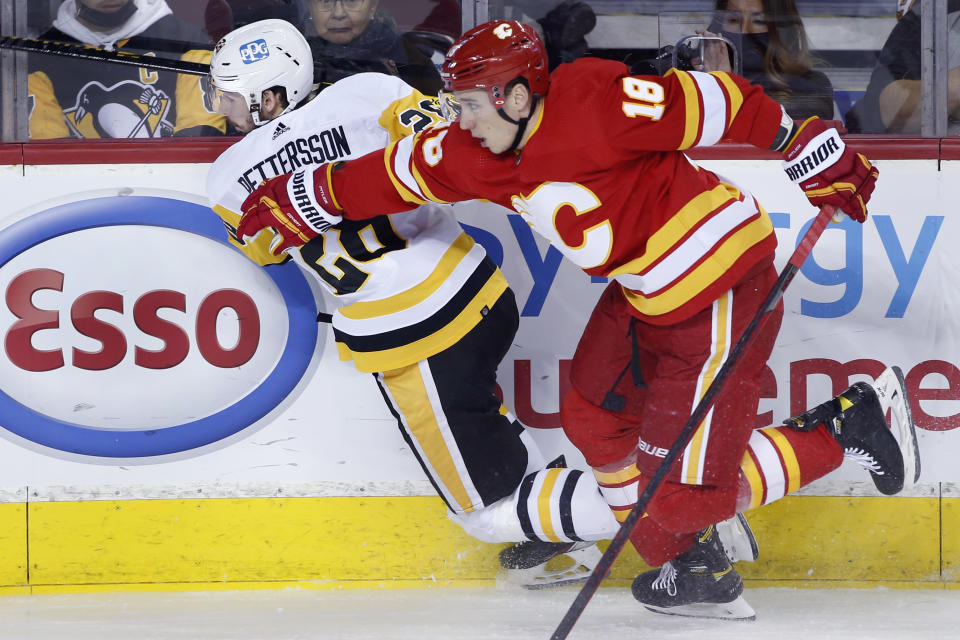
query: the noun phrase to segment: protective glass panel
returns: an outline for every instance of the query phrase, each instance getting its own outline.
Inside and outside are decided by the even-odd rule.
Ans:
[[[767,0],[549,0],[462,0],[466,13],[482,19],[503,18],[524,20],[540,30],[547,45],[551,67],[587,55],[624,61],[635,74],[663,73],[672,66],[697,70],[722,65],[717,43],[696,38],[698,30],[718,29],[732,71],[739,56],[742,74],[759,83],[797,117],[812,113],[842,120],[851,132],[919,134],[934,113],[922,109],[920,0],[795,0],[800,24],[791,28],[806,38],[810,69],[786,74],[774,70],[786,86],[769,74],[750,71],[758,59],[757,37],[742,26],[736,39],[721,32],[737,33],[735,15],[727,29],[717,22],[717,7],[742,14],[751,7],[783,7],[792,4]],[[314,49],[318,82],[330,82],[363,70],[394,73],[428,94],[435,95],[440,87],[438,69],[450,44],[462,31],[461,3],[456,0],[381,0],[368,19],[363,11],[373,0],[323,0],[314,12],[315,0],[145,0],[141,4],[170,13],[164,20],[179,25],[147,46],[136,49],[135,33],[125,44],[140,53],[179,58],[187,52],[210,50],[218,38],[238,26],[266,18],[282,18],[299,25]],[[236,133],[206,126],[202,88],[185,90],[191,97],[178,96],[177,85],[190,85],[195,79],[175,74],[37,54],[16,54],[5,48],[0,56],[4,97],[0,114],[4,141],[62,137],[216,135]],[[54,36],[55,25],[77,21],[77,5],[114,11],[117,3],[98,0],[4,0],[0,5],[2,34],[33,38]],[[960,34],[960,2],[947,0],[948,44],[938,55],[949,70],[960,68],[960,47],[951,44]],[[100,86],[108,91],[129,80],[142,86],[138,94],[121,99],[112,116],[98,107]],[[763,10],[762,22],[789,33],[791,16],[774,15]],[[950,134],[960,133],[960,110],[948,120]],[[825,76],[832,94],[832,114],[827,106]],[[94,114],[105,116],[104,123],[94,123]],[[72,40],[94,43],[95,36]],[[182,99],[187,110],[176,108]],[[76,121],[77,112],[87,120]]]
[[[462,20],[459,0],[176,0],[140,0],[123,3],[116,0],[3,0],[0,17],[5,35],[114,49],[155,58],[206,65],[215,43],[232,29],[264,19],[279,18],[294,24],[309,40],[315,59],[315,80],[322,85],[359,72],[374,71],[397,75],[427,95],[436,95],[440,88],[439,67],[450,44],[460,33]],[[0,120],[8,126],[19,117],[22,127],[3,126],[3,141],[19,141],[58,138],[213,136],[237,134],[209,102],[211,97],[202,75],[66,56],[61,46],[59,53],[16,53],[4,48],[3,61],[4,102]]]
[[[314,52],[317,82],[328,83],[359,72],[377,72],[397,75],[425,94],[436,96],[441,87],[439,68],[449,47],[461,31],[461,10],[458,0],[332,0],[301,0],[304,9],[303,30]]]
[[[480,17],[524,20],[541,31],[550,54],[551,67],[586,55],[624,61],[634,74],[662,74],[674,66],[689,70],[733,69],[738,56],[742,74],[783,104],[796,119],[815,115],[844,122],[850,132],[919,134],[924,116],[920,109],[920,0],[796,0],[788,2],[768,0],[604,0],[571,1],[493,0],[482,3],[486,10]],[[722,65],[723,55],[710,56],[710,42],[694,38],[711,32],[726,39],[727,65]],[[897,89],[903,92],[896,101],[898,123],[890,113],[890,104],[881,109],[880,96],[884,87],[898,80],[917,80],[917,84],[896,83],[883,98],[891,99]],[[947,0],[949,31],[960,36],[960,0]],[[954,37],[949,36],[947,51],[938,55],[960,59],[960,47],[949,46]],[[960,67],[948,58],[949,70]]]
[[[946,38],[947,60],[946,66],[947,86],[946,92],[947,124],[947,135],[953,136],[960,135],[960,2],[949,2],[946,17]]]
[[[234,27],[234,15],[227,0],[155,0],[125,3],[114,0],[29,1],[26,33],[17,34],[57,44],[46,45],[50,53],[29,52],[25,56],[26,98],[15,107],[27,116],[27,139],[76,138],[128,138],[225,135],[227,128],[223,116],[212,109],[205,94],[203,76],[153,67],[86,59],[82,46],[141,55],[148,60],[171,61],[174,68],[182,63],[206,65],[215,41]]]
[[[814,51],[803,19],[799,14],[764,11],[762,1],[716,3],[729,9],[704,12],[660,12],[659,17],[660,52],[670,52],[669,65],[683,70],[732,72],[743,76],[752,83],[762,86],[767,94],[782,104],[794,119],[805,119],[815,115],[825,119],[833,119],[838,116],[835,106],[833,83],[825,70],[828,66]],[[660,54],[658,71],[662,72],[668,57]]]

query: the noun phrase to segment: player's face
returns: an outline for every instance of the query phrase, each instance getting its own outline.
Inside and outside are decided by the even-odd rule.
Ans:
[[[319,36],[331,44],[345,44],[351,42],[365,30],[377,7],[378,0],[311,0],[311,13],[314,25]]]
[[[517,132],[517,125],[509,123],[498,114],[486,91],[481,89],[471,89],[473,90],[453,92],[460,105],[461,111],[458,121],[461,127],[470,132],[473,137],[479,139],[482,146],[487,148],[494,153],[503,153],[509,149]]]
[[[247,133],[256,127],[245,100],[240,93],[215,90],[215,96],[212,101],[214,109],[217,113],[224,115],[227,119],[236,129],[242,133]]]

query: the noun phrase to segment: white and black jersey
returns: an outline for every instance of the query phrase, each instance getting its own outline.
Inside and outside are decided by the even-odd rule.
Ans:
[[[608,537],[618,528],[591,475],[573,470],[546,468],[537,444],[497,398],[496,370],[511,346],[520,319],[515,299],[502,274],[480,245],[462,230],[449,207],[430,204],[415,210],[358,221],[344,220],[301,247],[294,257],[343,303],[331,316],[340,358],[353,361],[358,370],[373,373],[381,393],[410,449],[457,522],[474,537],[491,542],[529,540],[565,542]],[[235,237],[242,203],[261,181],[308,166],[358,157],[382,148],[441,120],[435,102],[395,77],[367,72],[338,81],[303,106],[256,129],[224,153],[213,165],[207,181],[211,205],[226,223],[232,242],[253,260],[265,266],[286,260],[268,252],[275,235],[269,229],[246,241]]]
[[[469,332],[508,287],[480,245],[464,232],[447,207],[427,205],[413,211],[361,221],[344,221],[300,248],[299,259],[342,304],[334,313],[332,322],[341,359],[352,360],[360,371],[384,371],[410,365],[448,348]],[[264,180],[311,165],[360,157],[441,120],[435,99],[424,96],[398,78],[381,74],[366,73],[348,77],[323,90],[311,102],[258,128],[219,157],[208,174],[208,193],[213,207],[232,231],[237,227],[242,201]],[[233,236],[232,242],[262,266],[281,260],[268,252],[271,233],[263,233],[245,244]]]

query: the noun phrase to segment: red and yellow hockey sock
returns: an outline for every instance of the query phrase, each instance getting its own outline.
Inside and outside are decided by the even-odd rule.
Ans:
[[[843,450],[825,427],[821,425],[810,431],[799,431],[787,426],[781,426],[755,430],[752,434],[741,462],[737,511],[742,512],[774,501],[795,491],[839,467],[843,460]]]

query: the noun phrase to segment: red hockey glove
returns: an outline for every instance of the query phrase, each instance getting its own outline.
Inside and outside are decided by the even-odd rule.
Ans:
[[[270,246],[270,254],[278,255],[292,248],[300,247],[342,220],[342,209],[333,197],[330,182],[333,165],[324,164],[314,170],[308,168],[267,180],[257,187],[242,204],[243,214],[237,227],[237,238],[254,237],[262,230],[269,227],[281,236],[280,241]]]
[[[783,151],[785,158],[783,166],[789,178],[803,189],[811,203],[818,208],[828,203],[858,222],[864,222],[867,216],[867,203],[875,187],[878,171],[863,155],[848,148],[836,129],[829,127],[817,117],[811,117],[801,124]]]

